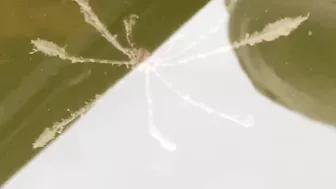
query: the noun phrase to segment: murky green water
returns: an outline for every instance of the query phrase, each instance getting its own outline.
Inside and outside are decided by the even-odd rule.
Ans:
[[[336,10],[335,2],[329,0],[313,1],[315,0],[297,1],[286,0],[282,1],[254,0],[238,0],[231,14],[229,27],[230,38],[232,42],[238,40],[243,37],[248,33],[261,30],[269,24],[287,17],[287,21],[294,18],[303,16],[308,18],[301,25],[287,36],[282,36],[275,40],[266,40],[254,45],[247,45],[240,48],[236,49],[236,54],[242,67],[252,82],[256,89],[267,97],[291,110],[301,114],[308,118],[335,126],[336,124],[336,73],[336,57],[335,50],[336,42],[335,33],[336,25],[334,13]],[[282,29],[293,27],[282,24]]]
[[[31,41],[39,38],[51,41],[64,48],[70,55],[115,60],[127,60],[126,56],[119,52],[100,35],[95,29],[85,22],[78,5],[71,0],[33,0],[1,0],[0,5],[0,89],[0,181],[1,185],[13,174],[41,150],[32,150],[32,144],[47,127],[51,127],[53,123],[69,116],[69,110],[75,112],[97,95],[104,92],[129,71],[126,67],[118,67],[109,65],[84,63],[80,64],[72,64],[68,61],[62,60],[57,57],[49,57],[41,53],[29,54],[33,48]],[[159,0],[91,0],[89,3],[94,11],[111,33],[118,34],[118,40],[123,46],[127,44],[122,20],[131,14],[137,14],[139,18],[133,30],[133,37],[136,44],[151,51],[156,48],[180,26],[208,2],[205,0],[190,0],[186,1],[174,0],[165,1]]]

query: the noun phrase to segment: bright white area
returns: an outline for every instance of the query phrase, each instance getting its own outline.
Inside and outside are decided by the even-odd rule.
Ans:
[[[243,119],[246,115],[252,115],[256,122],[252,127],[247,128],[192,106],[182,99],[153,74],[149,73],[155,125],[165,139],[176,144],[176,150],[172,152],[163,148],[158,141],[149,134],[147,100],[145,86],[145,72],[135,70],[104,95],[97,105],[56,141],[46,149],[9,181],[3,189],[93,189],[190,189],[301,189],[332,189],[336,188],[334,176],[336,153],[334,149],[336,144],[336,131],[323,125],[313,122],[270,102],[255,92],[247,78],[240,68],[234,55],[231,51],[192,61],[185,65],[159,69],[159,73],[181,91],[189,94],[191,98],[230,116],[235,114]],[[229,44],[226,27],[228,16],[221,0],[213,0],[181,29],[174,36],[186,36],[175,42],[170,52],[167,43],[154,53],[154,57],[173,56],[184,49],[222,19],[225,19],[219,30],[170,63],[175,63],[182,58],[207,52]]]

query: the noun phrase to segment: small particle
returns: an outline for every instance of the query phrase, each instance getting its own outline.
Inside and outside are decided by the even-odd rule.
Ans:
[[[308,33],[309,37],[310,36],[312,35],[312,31],[309,30]]]
[[[266,14],[268,11],[266,8],[265,10]]]
[[[288,62],[285,62],[286,65],[288,65]]]

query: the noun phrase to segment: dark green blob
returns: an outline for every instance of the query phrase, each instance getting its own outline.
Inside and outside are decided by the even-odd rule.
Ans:
[[[231,42],[237,41],[245,36],[246,33],[252,33],[256,31],[260,31],[268,24],[286,17],[294,18],[300,16],[306,16],[308,13],[310,17],[288,36],[279,38],[273,41],[260,43],[253,46],[244,46],[235,50],[238,59],[243,69],[250,79],[255,88],[266,97],[286,107],[291,110],[314,120],[333,125],[336,125],[336,32],[336,4],[330,0],[313,1],[315,0],[302,0],[296,1],[286,0],[282,1],[274,0],[238,0],[230,14],[229,32]]]

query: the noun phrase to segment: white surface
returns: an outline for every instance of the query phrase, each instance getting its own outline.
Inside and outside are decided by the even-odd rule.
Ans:
[[[301,117],[274,104],[257,94],[240,68],[232,51],[193,61],[186,65],[160,69],[160,73],[176,87],[189,94],[192,98],[228,115],[235,114],[245,116],[251,114],[257,122],[251,127],[247,128],[235,123],[207,113],[199,108],[192,107],[162,83],[154,74],[150,74],[151,90],[155,123],[162,134],[177,145],[176,151],[170,152],[161,147],[157,140],[151,137],[148,130],[147,100],[145,94],[145,72],[135,71],[127,76],[123,81],[107,92],[95,107],[69,130],[30,163],[5,185],[4,189],[71,189],[75,188],[88,189],[143,189],[225,189],[297,189],[336,188],[336,182],[333,176],[336,168],[334,147],[336,143],[336,134],[334,130]],[[185,57],[209,51],[228,44],[227,33],[227,15],[221,0],[214,0],[179,31],[176,35],[182,34],[186,37],[178,41],[169,53],[165,45],[153,55],[157,57],[170,56],[182,50],[205,33],[221,19],[226,19],[219,30],[180,57]]]

